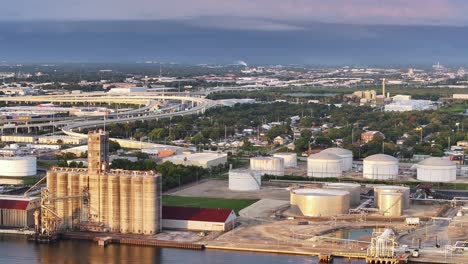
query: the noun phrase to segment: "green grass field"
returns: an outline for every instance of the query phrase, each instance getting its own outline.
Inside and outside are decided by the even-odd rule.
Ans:
[[[218,198],[196,197],[175,196],[171,195],[163,195],[162,200],[163,205],[168,206],[182,206],[189,207],[212,208],[220,208],[233,209],[238,216],[240,210],[249,206],[259,200],[254,199],[228,199]]]

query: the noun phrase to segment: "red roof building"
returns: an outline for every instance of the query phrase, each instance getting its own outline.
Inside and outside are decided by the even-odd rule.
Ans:
[[[174,229],[199,230],[212,231],[226,231],[231,229],[235,226],[236,216],[235,212],[231,209],[211,208],[180,207],[177,206],[162,206],[162,220],[163,228]]]
[[[4,195],[0,195],[0,226],[7,227],[16,227],[21,228],[34,226],[34,211],[40,207],[40,197],[28,197],[20,196]]]

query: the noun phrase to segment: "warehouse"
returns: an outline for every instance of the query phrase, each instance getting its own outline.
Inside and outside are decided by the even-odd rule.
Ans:
[[[228,231],[234,228],[236,223],[236,213],[231,209],[209,208],[179,207],[174,206],[162,206],[162,227],[165,229],[178,229],[204,231]]]
[[[187,166],[197,166],[205,168],[209,168],[214,167],[221,165],[225,165],[227,162],[227,154],[215,153],[194,153],[192,154],[183,154],[171,156],[163,159],[164,162],[169,161],[176,164]]]
[[[36,209],[40,208],[40,197],[34,197],[14,196],[0,196],[0,226],[5,227],[18,227],[16,228],[34,227],[34,213]]]

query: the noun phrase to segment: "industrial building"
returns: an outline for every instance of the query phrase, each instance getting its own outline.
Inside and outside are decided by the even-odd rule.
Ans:
[[[363,160],[363,177],[368,179],[383,180],[392,180],[397,178],[399,170],[399,161],[394,157],[384,154],[375,154],[377,155],[372,155],[368,157]]]
[[[195,153],[191,154],[184,154],[176,155],[164,158],[163,159],[164,162],[168,161],[173,163],[182,165],[187,166],[197,166],[205,168],[209,168],[227,164],[227,154],[217,153]]]
[[[322,151],[324,153],[328,153],[336,155],[342,159],[342,164],[343,162],[342,169],[344,171],[349,171],[352,169],[353,161],[353,152],[349,150],[342,148],[329,148]]]
[[[229,173],[229,188],[230,190],[239,191],[255,191],[260,189],[261,185],[261,177],[260,173],[256,173],[250,170],[230,170]]]
[[[252,157],[254,158],[250,158],[250,169],[253,171],[262,175],[269,174],[267,175],[284,176],[284,160],[283,158],[273,157]]]
[[[290,199],[291,209],[295,214],[313,217],[322,216],[329,216],[342,214],[346,214],[349,212],[350,204],[350,193],[342,190],[328,189],[313,189],[305,188],[303,189],[295,189],[290,192]]]
[[[142,93],[147,92],[147,88],[143,87],[118,87],[114,88],[111,88],[109,91],[109,93],[121,94],[136,93]]]
[[[174,206],[163,206],[162,211],[162,225],[164,229],[177,229],[203,231],[220,231],[222,232],[232,230],[235,226],[237,218],[235,212],[231,209],[209,208],[180,207]]]
[[[437,108],[432,101],[428,100],[413,100],[409,98],[401,97],[395,98],[398,96],[395,96],[392,103],[385,105],[385,111],[392,111],[396,112],[413,111],[434,110],[437,109]]]
[[[273,157],[282,158],[283,158],[284,162],[284,167],[287,168],[293,168],[297,167],[297,154],[295,153],[277,153],[273,154]]]
[[[90,132],[88,136],[88,168],[61,168],[55,167],[47,172],[47,192],[43,192],[43,203],[51,210],[43,210],[43,220],[52,217],[48,212],[53,211],[59,219],[58,230],[86,230],[141,234],[153,234],[159,232],[161,228],[161,176],[151,171],[109,170],[108,133],[100,131],[98,132]]]
[[[457,167],[455,163],[446,158],[432,157],[426,159],[422,161],[417,164],[417,179],[421,181],[430,182],[450,182],[456,180]]]
[[[47,144],[56,144],[77,145],[86,144],[86,139],[62,135],[48,136],[40,136],[20,135],[1,135],[1,141],[4,142],[30,143]]]
[[[40,198],[38,197],[12,196],[10,195],[2,195],[0,198],[0,226],[4,227],[27,228],[34,227],[34,214],[36,210],[40,208]]]
[[[317,177],[321,178],[330,177],[341,177],[343,169],[342,170],[343,163],[342,158],[334,154],[329,153],[325,152],[321,152],[319,153],[310,155],[307,160],[307,177]]]

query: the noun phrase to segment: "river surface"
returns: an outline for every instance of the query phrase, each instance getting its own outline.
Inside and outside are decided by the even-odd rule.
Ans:
[[[308,256],[279,255],[229,251],[211,250],[200,251],[125,245],[109,245],[105,248],[97,246],[97,244],[87,241],[78,241],[64,240],[51,244],[37,244],[32,242],[28,242],[25,237],[19,236],[0,235],[0,263],[28,264],[41,263],[65,264],[84,263],[96,264],[105,263],[147,263],[180,264],[186,263],[193,264],[265,264],[281,264],[285,263],[298,264],[313,264],[318,263],[317,258]],[[333,263],[349,263],[356,264],[365,263],[364,261],[336,259]]]

